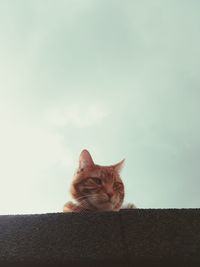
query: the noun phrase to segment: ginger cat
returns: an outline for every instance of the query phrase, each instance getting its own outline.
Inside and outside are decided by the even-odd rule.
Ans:
[[[118,163],[114,165],[106,166],[102,166],[95,164],[90,154],[87,150],[83,150],[80,155],[79,162],[79,166],[73,178],[70,189],[71,194],[76,203],[68,202],[64,205],[63,212],[73,212],[96,211],[119,211],[122,205],[124,198],[124,185],[121,179],[120,174],[124,161],[124,159]],[[134,204],[128,204],[126,208],[135,208]]]

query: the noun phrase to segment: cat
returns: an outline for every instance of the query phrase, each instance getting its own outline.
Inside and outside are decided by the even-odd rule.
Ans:
[[[124,185],[122,181],[120,176],[120,172],[124,164],[124,160],[114,165],[106,166],[102,166],[95,164],[89,152],[85,148],[81,153],[79,159],[79,165],[78,169],[75,173],[72,183],[71,182],[70,192],[73,198],[76,202],[74,203],[70,201],[65,204],[63,208],[63,212],[73,212],[96,211],[119,211],[122,205],[124,198]],[[128,204],[126,208],[136,208],[134,204]]]

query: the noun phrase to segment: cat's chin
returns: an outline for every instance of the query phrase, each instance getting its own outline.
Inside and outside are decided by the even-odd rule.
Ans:
[[[114,206],[111,202],[105,202],[101,203],[95,203],[95,207],[100,211],[109,211],[113,210]]]

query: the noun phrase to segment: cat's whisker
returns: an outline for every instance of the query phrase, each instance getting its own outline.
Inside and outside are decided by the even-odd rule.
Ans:
[[[90,204],[87,202],[88,197],[91,199],[89,200],[97,200],[99,198],[98,194],[90,194],[92,195],[87,195],[87,197],[84,199],[83,199],[79,202],[80,206],[79,205],[80,211],[81,213],[86,212],[84,211],[88,210]]]
[[[109,210],[115,210],[115,207],[120,208],[124,198],[124,186],[119,174],[122,167],[124,160],[114,165],[106,166],[101,166],[94,163],[92,158],[90,154],[87,150],[83,150],[80,155],[79,160],[79,170],[81,171],[75,173],[74,180],[72,184],[70,190],[73,196],[75,195],[77,197],[73,197],[75,201],[71,206],[69,204],[69,211],[79,212],[83,213],[88,211]],[[113,192],[114,196],[109,198],[104,190],[110,191],[111,185]]]
[[[95,193],[96,194],[92,193],[94,194],[89,194],[75,199],[78,201],[82,199],[86,199],[90,198],[91,199],[95,199],[99,198],[99,194]]]
[[[89,194],[76,198],[76,200],[82,199],[83,198],[87,198],[88,196],[92,196],[94,194]]]

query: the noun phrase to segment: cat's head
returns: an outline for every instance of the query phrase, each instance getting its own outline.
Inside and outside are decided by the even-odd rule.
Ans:
[[[122,181],[120,177],[120,172],[122,168],[124,161],[123,160],[116,164],[108,166],[102,166],[95,164],[90,154],[87,150],[83,150],[80,155],[79,162],[79,166],[77,171],[74,176],[73,181],[71,185],[70,191],[73,197],[78,203],[84,207],[95,210],[107,211],[110,210],[119,210],[123,202],[124,196],[124,186]]]

